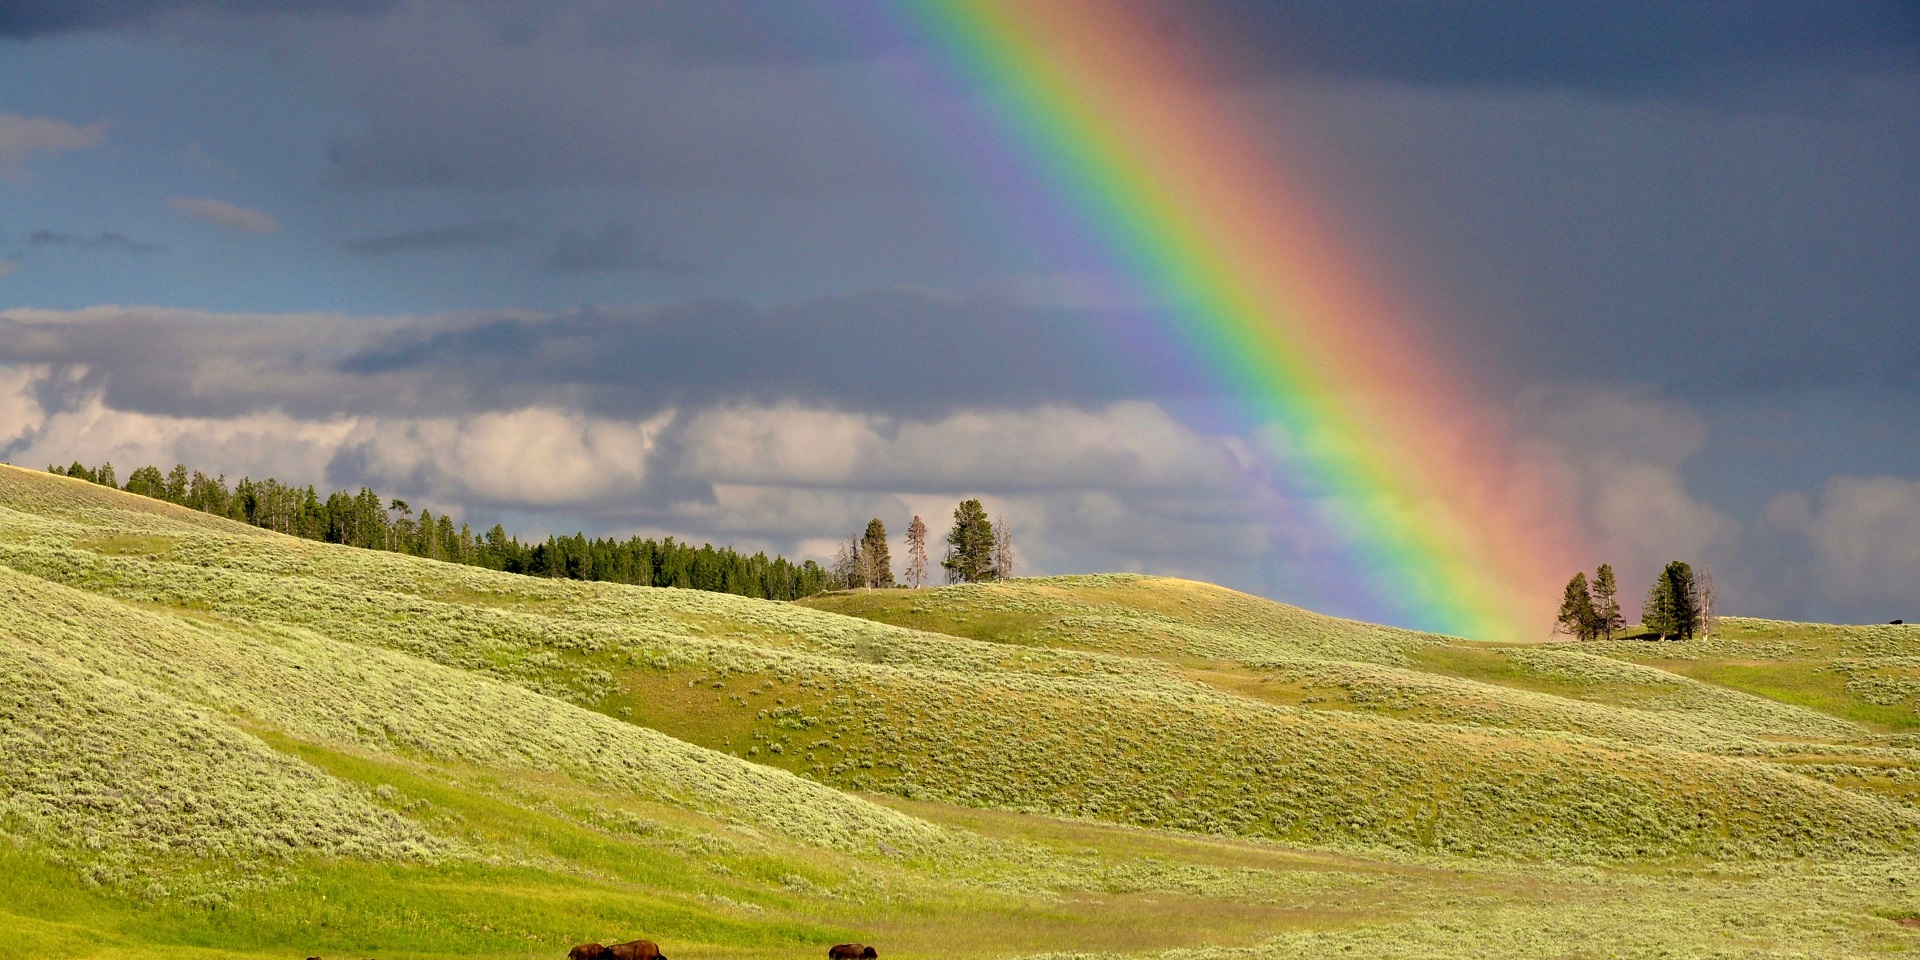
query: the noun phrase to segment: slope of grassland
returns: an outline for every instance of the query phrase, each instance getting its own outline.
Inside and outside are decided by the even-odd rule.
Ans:
[[[883,943],[888,957],[998,957],[1057,951],[1227,950],[1264,956],[1855,955],[1914,952],[1920,939],[1892,921],[1918,913],[1917,817],[1897,789],[1913,753],[1875,721],[1631,659],[1631,648],[1497,648],[1328,618],[1203,585],[1135,577],[1077,578],[931,591],[833,595],[801,607],[713,594],[528,578],[295,540],[63,478],[0,468],[0,956],[561,956],[571,941],[650,935],[676,956],[806,957],[841,939]],[[1883,771],[1872,784],[1841,775],[1852,763]],[[1897,657],[1890,648],[1848,649],[1847,657]]]
[[[723,595],[537,580],[291,540],[167,510],[102,516],[97,506],[44,500],[12,542],[0,542],[0,559],[23,573],[125,604],[182,612],[252,633],[388,651],[633,720],[684,740],[844,788],[1134,824],[1371,850],[1433,851],[1515,858],[1598,861],[1660,856],[1762,857],[1902,848],[1917,828],[1911,811],[1750,761],[1671,749],[1701,735],[1695,723],[1650,724],[1651,713],[1614,710],[1645,729],[1616,741],[1556,734],[1605,732],[1605,723],[1540,723],[1522,731],[1275,704],[1195,679],[1178,663],[1114,651],[1028,646],[905,629],[798,607]],[[1124,594],[1102,617],[1074,608],[1051,627],[1123,643],[1145,626],[1163,643],[1208,644],[1270,669],[1303,650],[1314,670],[1350,647],[1375,662],[1402,657],[1438,639],[1319,617],[1219,590],[1182,616],[1141,613],[1156,588],[1139,580],[1108,578],[1093,588]],[[1607,708],[1480,684],[1481,712],[1597,712]],[[1008,599],[1005,588],[932,591],[925,601],[936,608],[973,597],[1012,617],[1046,605],[1046,584]],[[1447,678],[1421,678],[1435,704]],[[318,732],[338,739],[357,729],[337,724]],[[408,740],[407,747],[449,753],[448,746]],[[396,707],[383,701],[365,713],[385,717]]]

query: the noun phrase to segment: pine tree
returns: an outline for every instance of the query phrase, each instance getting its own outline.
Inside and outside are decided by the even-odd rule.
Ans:
[[[1587,580],[1583,572],[1576,572],[1566,586],[1557,622],[1567,633],[1582,641],[1590,639],[1597,634],[1599,619],[1591,600]]]
[[[1624,626],[1624,621],[1618,602],[1615,574],[1610,564],[1602,563],[1589,587],[1599,629],[1599,635],[1611,641],[1617,632]]]
[[[993,578],[993,549],[995,540],[993,527],[979,499],[968,499],[957,505],[954,514],[954,525],[946,540],[950,548],[942,564],[947,571],[949,582],[966,583],[985,581]]]
[[[912,517],[907,533],[908,554],[905,580],[908,585],[916,589],[922,586],[925,580],[928,557],[926,551],[927,527],[917,514]]]
[[[863,577],[868,588],[886,588],[894,585],[888,539],[884,524],[878,517],[869,521],[861,541],[860,556]]]
[[[177,504],[181,504],[185,502],[190,481],[188,472],[184,465],[177,463],[167,476],[165,486],[165,494],[164,499]]]

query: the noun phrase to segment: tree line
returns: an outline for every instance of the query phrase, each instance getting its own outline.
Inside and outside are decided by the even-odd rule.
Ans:
[[[903,580],[894,580],[889,539],[884,522],[879,518],[870,519],[863,533],[849,536],[839,547],[829,572],[830,583],[838,589],[905,587],[920,588],[928,577],[927,526],[917,513],[910,521],[906,536],[907,557]],[[997,522],[989,518],[980,500],[970,498],[955,506],[953,525],[946,537],[947,550],[940,563],[949,584],[1012,579],[1015,560],[1010,526],[1003,517]]]
[[[661,587],[677,587],[788,601],[829,589],[829,572],[811,560],[799,563],[760,552],[747,556],[730,548],[634,537],[626,539],[550,536],[543,542],[523,543],[498,524],[482,534],[424,508],[416,515],[406,500],[386,498],[364,485],[357,492],[335,491],[322,498],[313,486],[295,487],[270,478],[258,481],[244,477],[230,488],[224,475],[213,477],[178,464],[165,474],[152,465],[135,469],[121,486],[110,461],[92,470],[77,462],[67,467],[49,466],[49,472],[119,489],[302,538],[411,555],[527,575]]]
[[[1716,624],[1714,587],[1711,569],[1703,565],[1697,574],[1689,563],[1676,560],[1665,565],[1656,577],[1641,607],[1642,636],[1681,640],[1711,635]],[[1565,588],[1556,627],[1578,639],[1612,639],[1625,625],[1618,602],[1615,576],[1611,565],[1602,563],[1590,582],[1584,572],[1576,572]]]

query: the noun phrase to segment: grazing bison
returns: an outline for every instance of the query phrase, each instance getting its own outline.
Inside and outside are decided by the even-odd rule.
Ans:
[[[573,946],[568,955],[569,960],[604,960],[608,955],[608,948],[596,942]]]
[[[877,960],[877,952],[874,947],[856,943],[835,945],[828,950],[829,960]]]
[[[607,946],[603,955],[604,960],[668,960],[659,950],[656,943],[646,940],[635,940],[629,942]]]
[[[1890,621],[1890,625],[1903,625],[1904,621],[1900,619],[1897,619]]]

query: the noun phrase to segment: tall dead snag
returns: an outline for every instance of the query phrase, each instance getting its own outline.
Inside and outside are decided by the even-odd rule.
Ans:
[[[1717,616],[1715,612],[1715,590],[1711,567],[1703,564],[1694,582],[1698,597],[1696,604],[1702,636],[1712,638],[1717,628]]]
[[[994,576],[996,580],[1004,581],[1012,578],[1015,564],[1015,557],[1012,545],[1010,526],[1002,515],[995,523],[994,554],[993,561]]]
[[[833,589],[849,589],[859,586],[864,582],[858,538],[851,535],[839,544],[830,569]]]
[[[927,528],[922,519],[916,514],[912,518],[906,534],[908,548],[905,580],[908,585],[916,589],[921,587],[925,580],[928,559],[926,549]]]

